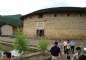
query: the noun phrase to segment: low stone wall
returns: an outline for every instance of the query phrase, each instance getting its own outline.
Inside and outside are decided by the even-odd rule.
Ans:
[[[41,52],[37,52],[35,53],[24,55],[17,57],[12,57],[12,59],[10,60],[47,60],[49,58],[49,54],[48,53],[44,54],[39,53]]]

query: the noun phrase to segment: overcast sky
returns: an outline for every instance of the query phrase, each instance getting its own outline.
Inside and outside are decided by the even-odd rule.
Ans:
[[[69,7],[67,6],[72,7],[86,7],[86,0],[0,0],[0,15],[9,15],[20,14],[24,15],[32,12],[37,10],[46,8],[57,7]]]

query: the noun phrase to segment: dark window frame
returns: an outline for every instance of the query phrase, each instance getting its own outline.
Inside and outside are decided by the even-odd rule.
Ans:
[[[67,16],[70,16],[69,12],[68,14],[67,12]]]
[[[39,18],[43,18],[43,14],[39,14]]]
[[[30,18],[31,19],[32,19],[31,15]]]
[[[82,13],[80,13],[80,17],[82,17]]]
[[[57,17],[57,14],[54,14],[54,17]]]

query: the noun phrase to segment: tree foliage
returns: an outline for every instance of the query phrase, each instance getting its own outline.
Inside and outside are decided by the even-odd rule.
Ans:
[[[15,39],[14,44],[14,49],[19,50],[19,54],[20,53],[24,52],[28,50],[28,41],[27,41],[24,33],[19,31],[18,29],[15,34],[17,36],[13,39]]]
[[[47,50],[47,48],[49,44],[49,40],[43,37],[39,39],[38,44],[38,48],[41,53],[45,53]]]
[[[4,25],[4,23],[7,24],[17,27],[22,27],[23,26],[23,22],[24,21],[20,20],[21,15],[8,15],[6,16],[0,16],[0,26]]]

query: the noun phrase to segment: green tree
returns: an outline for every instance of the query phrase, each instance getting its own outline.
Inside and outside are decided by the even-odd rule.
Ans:
[[[47,48],[50,42],[49,41],[49,40],[43,37],[39,39],[38,44],[38,48],[40,52],[44,54],[47,50]]]
[[[17,27],[22,27],[23,26],[23,22],[24,21],[20,20],[21,15],[17,14],[19,15],[10,15],[4,16],[0,16],[0,26],[4,25],[5,24],[11,25]],[[16,23],[17,22],[19,23]]]
[[[28,41],[27,41],[25,36],[26,36],[22,31],[21,33],[18,29],[15,34],[17,36],[13,39],[15,39],[14,44],[14,49],[19,50],[19,53],[24,52],[28,50]]]

